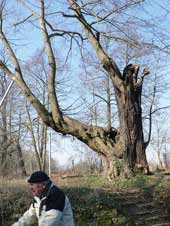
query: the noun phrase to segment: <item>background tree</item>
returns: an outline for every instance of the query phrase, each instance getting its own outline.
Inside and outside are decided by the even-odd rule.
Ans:
[[[26,171],[24,163],[23,155],[22,150],[20,143],[20,138],[21,138],[20,134],[21,128],[20,111],[19,114],[19,118],[14,121],[13,118],[15,114],[16,117],[16,109],[14,106],[14,101],[15,97],[16,96],[8,94],[10,95],[6,98],[1,106],[0,112],[1,114],[0,140],[1,140],[0,144],[1,144],[0,150],[1,172],[2,175],[5,175],[12,171],[13,171],[20,177],[22,177],[26,175]],[[0,81],[1,91],[1,99],[3,98],[6,91],[9,85],[9,82],[7,76],[3,73],[2,72]],[[17,158],[17,160],[15,166],[11,164],[13,158]],[[14,94],[14,92],[15,87],[12,91]]]

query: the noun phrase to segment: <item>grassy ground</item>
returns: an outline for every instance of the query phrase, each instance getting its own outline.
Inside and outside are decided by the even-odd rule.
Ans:
[[[58,179],[54,176],[53,181],[66,192],[72,204],[76,225],[77,226],[135,226],[133,219],[131,219],[122,211],[121,204],[117,198],[118,194],[124,192],[130,192],[134,191],[139,192],[145,192],[152,191],[158,199],[160,199],[165,202],[167,211],[170,211],[170,186],[169,175],[158,174],[151,177],[142,176],[127,180],[117,180],[110,182],[100,176],[92,176],[76,177],[66,178],[62,180]],[[29,206],[32,200],[25,180],[19,181],[12,180],[8,181],[0,179],[0,205],[1,225],[6,226],[11,225]]]

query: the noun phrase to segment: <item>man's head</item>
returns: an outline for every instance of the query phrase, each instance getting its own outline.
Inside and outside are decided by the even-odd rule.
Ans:
[[[32,173],[28,180],[28,182],[30,186],[31,191],[33,195],[34,196],[35,196],[39,197],[42,193],[47,185],[50,181],[49,177],[48,176],[45,172],[41,171],[37,171],[33,173]]]

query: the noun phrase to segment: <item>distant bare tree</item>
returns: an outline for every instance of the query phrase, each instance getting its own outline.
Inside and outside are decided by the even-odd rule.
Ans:
[[[1,116],[0,137],[0,157],[1,173],[3,174],[7,174],[12,171],[10,170],[13,169],[15,173],[17,170],[17,175],[20,177],[26,176],[26,172],[24,162],[22,151],[20,144],[20,134],[21,122],[19,118],[18,119],[18,127],[16,124],[15,128],[16,130],[14,133],[14,129],[11,128],[12,116],[13,115],[8,113],[15,109],[14,108],[12,96],[8,96],[4,101],[1,107],[0,112]],[[1,90],[1,97],[2,99],[4,95],[9,84],[9,82],[7,79],[5,74],[1,74],[0,84]],[[17,165],[13,164],[12,166],[11,163],[14,155],[17,156]]]

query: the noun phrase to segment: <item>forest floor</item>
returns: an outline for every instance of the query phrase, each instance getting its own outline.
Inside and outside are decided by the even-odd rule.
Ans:
[[[64,179],[57,175],[53,175],[52,180],[66,192],[72,204],[76,226],[170,226],[170,173],[160,172],[162,173],[157,173],[151,176],[140,176],[127,180],[116,180],[109,182],[104,178],[100,176],[90,175],[83,176],[63,177]],[[5,226],[10,226],[29,206],[32,199],[27,185],[26,180],[0,180],[0,225]]]

